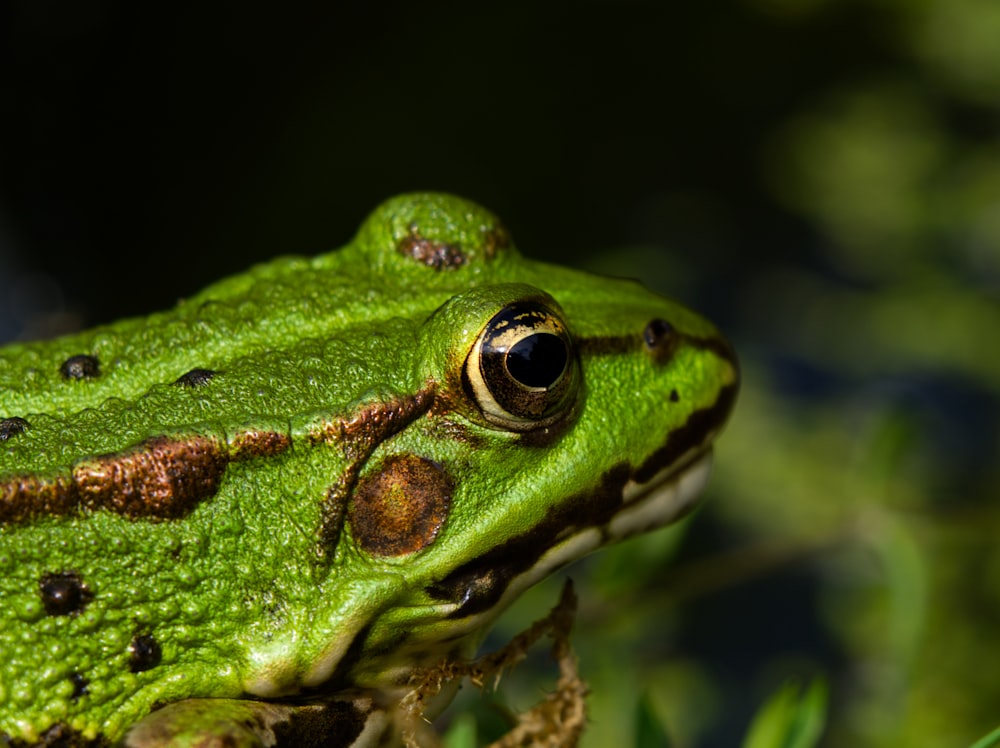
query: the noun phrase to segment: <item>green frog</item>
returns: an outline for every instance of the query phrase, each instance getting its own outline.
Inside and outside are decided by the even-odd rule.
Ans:
[[[392,704],[417,669],[473,654],[494,620],[526,587],[603,545],[674,522],[693,508],[708,476],[712,441],[723,427],[738,391],[738,367],[731,347],[710,322],[638,284],[524,259],[494,214],[451,195],[420,193],[393,198],[374,210],[350,245],[313,258],[283,257],[212,285],[171,310],[45,341],[0,348],[0,746],[376,745],[388,732]]]

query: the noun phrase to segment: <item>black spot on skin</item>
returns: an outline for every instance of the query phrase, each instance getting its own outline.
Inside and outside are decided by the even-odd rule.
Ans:
[[[11,417],[0,420],[0,442],[5,441],[26,431],[30,426],[28,421],[19,417]]]
[[[190,388],[194,388],[202,386],[208,383],[218,372],[208,369],[194,368],[177,379],[173,384]]]
[[[63,572],[61,573],[48,573],[42,576],[39,581],[39,592],[47,615],[56,616],[75,615],[80,613],[93,598],[93,595],[76,572]]]
[[[64,379],[75,380],[97,378],[100,374],[99,360],[96,357],[84,354],[81,354],[72,356],[62,363],[60,367],[60,372]]]
[[[84,676],[75,672],[70,674],[69,679],[73,685],[74,689],[71,698],[74,702],[81,697],[89,693],[89,682]]]
[[[131,672],[137,673],[149,670],[156,666],[160,663],[162,656],[161,646],[153,636],[148,634],[135,634],[129,646],[129,665]]]
[[[679,401],[680,399],[679,395],[676,389],[672,389],[670,393],[669,398],[670,402],[675,403]]]

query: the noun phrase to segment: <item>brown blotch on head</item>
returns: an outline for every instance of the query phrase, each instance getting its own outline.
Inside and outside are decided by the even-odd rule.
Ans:
[[[484,231],[483,252],[485,260],[492,260],[498,252],[505,250],[511,246],[510,236],[505,226],[498,223]]]
[[[52,616],[76,615],[80,613],[93,598],[93,594],[76,572],[60,572],[58,573],[46,573],[39,580],[39,591],[46,614]]]
[[[397,251],[401,254],[437,270],[457,268],[463,265],[469,260],[460,245],[427,239],[420,236],[415,226],[410,226],[410,233],[397,244]]]
[[[375,470],[361,480],[355,492],[348,514],[354,540],[367,553],[379,556],[396,556],[413,553],[426,547],[433,542],[448,516],[454,483],[441,466],[427,459],[411,454],[390,456]]]
[[[178,518],[185,515],[202,500],[209,498],[217,492],[228,461],[228,456],[217,440],[207,436],[176,438],[160,436],[143,441],[133,450],[99,457],[79,463],[73,469],[73,477],[79,492],[81,505],[91,509],[107,509],[128,517]]]
[[[25,419],[20,417],[10,417],[8,418],[0,419],[0,442],[7,440],[25,432],[30,426],[29,422]]]
[[[94,356],[85,354],[79,354],[70,357],[63,362],[60,367],[60,373],[64,379],[76,380],[96,378],[100,375],[100,368],[98,359]]]

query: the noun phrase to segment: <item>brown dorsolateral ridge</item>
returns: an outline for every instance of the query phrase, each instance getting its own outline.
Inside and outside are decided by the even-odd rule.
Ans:
[[[46,476],[32,475],[16,475],[0,479],[0,525],[28,522],[41,517],[70,515],[82,510],[108,510],[132,519],[175,519],[185,516],[200,502],[216,494],[227,465],[231,462],[281,453],[291,445],[288,435],[271,431],[244,431],[235,435],[230,445],[217,436],[201,435],[152,437],[120,452],[101,455],[76,462],[67,474]]]
[[[47,516],[68,516],[83,510],[108,510],[131,519],[169,520],[184,517],[201,502],[216,495],[229,463],[277,455],[289,449],[293,441],[288,434],[273,430],[248,428],[235,433],[228,442],[219,436],[202,434],[154,436],[124,450],[77,461],[67,473],[46,475],[29,474],[0,477],[0,525],[23,523]],[[334,419],[306,436],[307,444],[338,443],[353,466],[348,482],[352,487],[358,471],[375,446],[428,411],[433,401],[433,388],[427,387],[419,392],[384,403],[367,404],[348,416]]]

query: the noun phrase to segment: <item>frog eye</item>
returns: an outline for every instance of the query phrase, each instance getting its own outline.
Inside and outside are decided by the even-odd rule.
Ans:
[[[492,423],[516,431],[526,431],[549,425],[565,413],[577,380],[577,365],[571,338],[559,313],[549,306],[537,301],[518,301],[508,305],[492,317],[483,329],[465,362],[463,380],[467,391],[474,400],[485,418]]]

